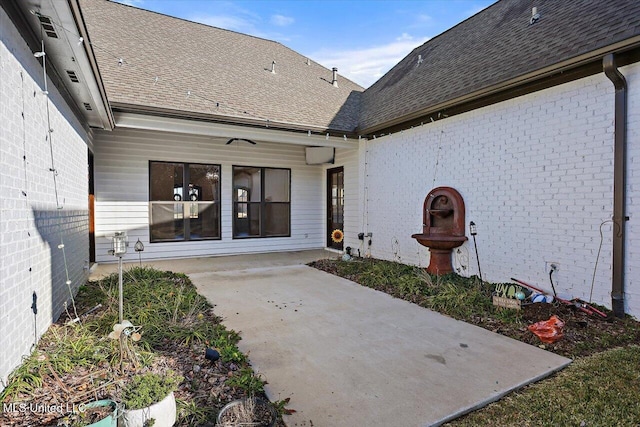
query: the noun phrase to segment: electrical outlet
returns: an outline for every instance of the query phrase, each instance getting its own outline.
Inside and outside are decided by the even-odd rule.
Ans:
[[[554,261],[545,261],[545,273],[550,274],[548,273],[552,271],[556,273],[559,271],[560,265],[558,262]]]

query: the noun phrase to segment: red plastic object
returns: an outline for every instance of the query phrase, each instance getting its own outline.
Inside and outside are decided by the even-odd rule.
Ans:
[[[547,320],[538,322],[529,326],[528,329],[538,337],[543,343],[554,343],[563,337],[563,332],[564,322],[554,314]]]

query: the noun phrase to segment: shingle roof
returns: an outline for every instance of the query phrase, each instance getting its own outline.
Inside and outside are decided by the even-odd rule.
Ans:
[[[270,126],[276,127],[351,132],[356,129],[360,96],[363,88],[339,75],[337,88],[332,85],[332,71],[312,61],[308,65],[305,57],[279,43],[176,18],[104,0],[81,0],[82,12],[86,22],[110,103],[116,106],[156,108],[197,115],[211,115],[235,121],[265,123],[268,119]],[[276,60],[276,73],[271,73],[271,63]],[[125,61],[119,66],[119,57]]]
[[[408,117],[438,105],[563,61],[635,36],[640,35],[640,0],[502,0],[417,48],[372,86],[363,93],[359,128],[361,132],[383,127],[404,117]],[[533,25],[528,24],[532,14],[532,6],[536,6],[540,17]],[[418,66],[418,54],[424,61]]]

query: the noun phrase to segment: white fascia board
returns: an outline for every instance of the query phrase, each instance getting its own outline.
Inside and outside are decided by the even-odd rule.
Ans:
[[[121,112],[115,112],[116,127],[178,133],[225,138],[239,138],[252,140],[258,142],[265,142],[289,144],[308,146],[320,146],[340,148],[358,148],[358,140],[330,136],[295,132],[264,128],[260,128],[190,120]]]
[[[81,43],[79,37],[85,33],[77,26],[84,26],[83,22],[77,24],[75,20],[73,12],[67,2],[49,0],[51,9],[55,10],[59,22],[63,28],[57,28],[60,33],[60,37],[66,41],[67,46],[79,69],[82,77],[81,83],[85,85],[92,100],[91,106],[98,112],[103,129],[110,130],[113,128],[113,121],[110,108],[99,86],[102,84],[100,77],[95,74],[90,61],[85,50],[84,44],[88,42],[84,36]],[[81,103],[79,107],[82,111],[83,107]],[[74,29],[78,34],[70,30]]]

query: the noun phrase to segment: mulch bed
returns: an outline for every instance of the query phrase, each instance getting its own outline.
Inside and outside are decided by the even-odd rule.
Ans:
[[[109,399],[118,401],[119,395],[117,383],[125,380],[128,374],[118,374],[105,362],[99,366],[77,367],[71,372],[63,375],[57,374],[53,368],[45,375],[43,385],[32,394],[24,394],[11,401],[24,403],[26,407],[23,411],[16,405],[15,411],[1,411],[0,416],[0,427],[58,426],[69,421],[69,413],[83,403],[94,400]],[[166,372],[167,367],[185,378],[174,393],[177,401],[193,402],[204,411],[209,413],[207,422],[196,422],[188,420],[177,421],[176,426],[184,425],[215,426],[215,416],[222,407],[233,400],[245,398],[246,394],[243,390],[226,385],[225,381],[240,369],[233,363],[225,363],[220,360],[214,362],[204,359],[206,348],[203,344],[184,345],[165,339],[160,349],[153,349],[158,353],[150,370],[157,372]],[[47,337],[51,335],[45,335],[39,344],[38,352],[44,359],[50,350]],[[49,333],[53,329],[64,330],[67,317],[63,316],[57,323],[51,326]],[[221,319],[215,315],[212,308],[206,315],[210,322],[219,323]],[[88,316],[100,316],[99,309]],[[285,425],[278,421],[278,426]],[[39,407],[29,405],[44,405]]]

